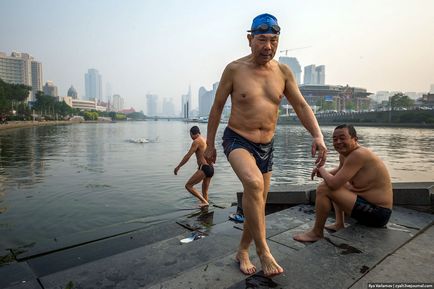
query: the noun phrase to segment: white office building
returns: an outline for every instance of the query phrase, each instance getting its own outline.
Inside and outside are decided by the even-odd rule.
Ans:
[[[298,61],[297,58],[293,57],[292,57],[283,56],[279,57],[279,62],[285,64],[289,66],[293,73],[296,79],[297,83],[297,84],[301,84],[301,75],[302,71],[301,66]]]
[[[37,91],[42,91],[42,64],[34,60],[32,56],[27,53],[12,52],[10,56],[7,56],[6,53],[0,52],[0,78],[4,81],[8,83],[15,84],[22,84],[27,85],[32,87],[32,90],[29,96],[28,101],[35,100],[35,96]]]
[[[91,100],[102,101],[102,78],[97,69],[91,68],[92,69],[88,69],[88,71],[85,75],[85,91],[86,99]]]
[[[157,110],[158,95],[151,94],[147,94],[146,96],[147,102],[147,116],[149,116],[153,117],[158,115]]]

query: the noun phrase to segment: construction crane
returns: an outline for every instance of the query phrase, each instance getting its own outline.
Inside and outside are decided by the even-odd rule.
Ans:
[[[305,47],[300,47],[283,50],[280,50],[280,54],[281,53],[285,52],[285,56],[287,56],[288,51],[299,50],[309,48],[313,46],[303,46]]]

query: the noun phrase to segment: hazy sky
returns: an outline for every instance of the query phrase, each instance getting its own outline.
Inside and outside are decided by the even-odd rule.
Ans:
[[[434,0],[428,0],[284,0],[280,1],[238,0],[205,1],[201,0],[168,1],[164,0],[119,1],[13,0],[0,0],[0,51],[9,54],[13,51],[27,52],[43,64],[43,81],[52,80],[59,88],[59,93],[64,96],[71,84],[77,88],[79,95],[84,96],[84,75],[88,68],[97,68],[102,76],[104,95],[108,82],[113,93],[119,94],[126,99],[126,105],[146,112],[146,93],[158,94],[159,98],[173,98],[175,105],[180,108],[181,95],[187,93],[189,84],[191,84],[195,107],[199,87],[203,86],[209,90],[214,82],[218,81],[225,66],[232,60],[242,57],[250,52],[246,35],[254,16],[267,12],[276,16],[282,29],[278,50],[304,47],[308,48],[290,51],[287,55],[297,57],[302,67],[313,64],[326,66],[326,84],[348,85],[366,88],[371,92],[382,90],[427,92],[434,81]]]

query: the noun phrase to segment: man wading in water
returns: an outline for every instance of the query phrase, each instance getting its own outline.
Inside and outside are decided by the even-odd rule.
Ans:
[[[174,170],[174,173],[176,176],[179,170],[190,158],[195,153],[198,165],[198,169],[191,177],[186,183],[185,188],[200,201],[199,207],[208,206],[208,191],[211,179],[214,173],[214,167],[208,163],[204,157],[204,152],[206,148],[206,143],[205,138],[201,136],[199,128],[197,126],[193,126],[190,130],[190,135],[193,141],[191,146],[188,152],[183,158],[179,164]],[[202,194],[193,187],[202,181]]]

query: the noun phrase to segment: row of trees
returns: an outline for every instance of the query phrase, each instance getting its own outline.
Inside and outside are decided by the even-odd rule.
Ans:
[[[43,118],[49,120],[62,119],[66,119],[74,115],[83,116],[85,120],[96,120],[100,117],[109,117],[113,120],[126,120],[128,118],[135,120],[142,120],[146,118],[142,112],[137,112],[127,115],[121,113],[111,112],[85,111],[81,111],[78,109],[74,109],[69,106],[63,101],[58,101],[55,97],[45,94],[41,91],[37,92],[35,96],[35,100],[30,108],[27,102],[28,97],[31,90],[30,86],[19,84],[9,84],[0,79],[0,115],[6,115],[9,120],[31,120],[36,114],[39,118]]]

